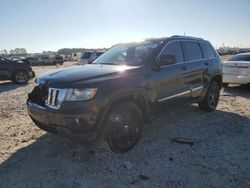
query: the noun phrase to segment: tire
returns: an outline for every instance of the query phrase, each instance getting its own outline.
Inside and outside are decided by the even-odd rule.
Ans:
[[[125,153],[132,149],[137,143],[139,140],[141,136],[143,128],[143,116],[141,111],[137,105],[131,102],[126,102],[128,103],[123,103],[111,110],[107,118],[106,125],[106,130],[105,137],[106,135],[106,140],[111,150],[112,151],[116,153]]]
[[[18,70],[20,71],[16,71],[13,75],[13,81],[18,84],[24,84],[28,82],[29,80],[29,76],[27,71],[23,70]]]
[[[218,83],[219,82],[213,81],[212,81],[208,89],[206,94],[203,99],[198,105],[200,109],[205,111],[210,112],[215,110],[218,104],[220,95],[220,89],[221,89]]]

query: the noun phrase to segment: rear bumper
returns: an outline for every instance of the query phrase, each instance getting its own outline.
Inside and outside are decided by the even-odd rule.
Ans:
[[[229,83],[242,84],[246,84],[250,83],[250,75],[232,75],[224,74],[223,77],[223,83]]]
[[[96,139],[97,135],[96,129],[94,124],[90,124],[87,119],[86,117],[90,115],[86,111],[85,113],[77,114],[72,113],[70,115],[58,112],[55,111],[57,110],[50,109],[27,101],[27,107],[29,115],[35,124],[40,128],[48,132],[55,133],[69,138],[76,141],[84,143],[88,143],[93,141]]]

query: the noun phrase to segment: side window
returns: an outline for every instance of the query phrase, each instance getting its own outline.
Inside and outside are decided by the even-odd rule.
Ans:
[[[202,55],[202,54],[199,44],[196,42],[189,41],[185,41],[181,43],[183,43],[183,46],[185,58],[186,61],[191,61],[198,60],[203,58]]]
[[[176,60],[176,63],[184,62],[183,53],[182,48],[180,42],[171,42],[171,43],[166,45],[166,46],[162,52],[161,56],[162,55],[174,55]]]
[[[250,61],[250,55],[247,55],[245,60],[248,61]]]
[[[250,61],[250,56],[248,55],[239,55],[238,60],[239,61]]]
[[[238,61],[245,61],[245,56],[239,56],[238,59]]]
[[[228,61],[250,61],[250,55],[236,55],[228,59]]]
[[[203,54],[205,58],[212,58],[216,57],[216,56],[210,45],[206,43],[200,43],[202,48]]]

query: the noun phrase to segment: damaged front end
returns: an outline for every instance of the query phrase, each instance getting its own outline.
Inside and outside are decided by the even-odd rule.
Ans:
[[[63,136],[68,137],[74,140],[79,141],[82,143],[88,143],[94,140],[97,136],[96,131],[96,121],[97,119],[96,114],[90,111],[92,102],[66,102],[63,107],[60,107],[62,101],[61,98],[64,89],[57,89],[49,88],[47,85],[39,85],[34,87],[34,89],[28,94],[28,98],[26,103],[29,115],[33,122],[40,128],[48,132],[59,134]]]
[[[39,86],[35,86],[35,88],[28,94],[27,105],[29,102],[33,103],[37,104],[37,105],[45,107],[47,98],[48,98],[48,87],[44,85],[37,85]]]

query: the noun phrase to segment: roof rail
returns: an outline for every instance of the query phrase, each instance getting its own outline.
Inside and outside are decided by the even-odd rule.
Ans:
[[[155,40],[163,40],[167,38],[165,37],[161,37],[157,38],[147,38],[143,39],[146,41]]]
[[[174,35],[170,37],[174,38],[181,37],[185,38],[194,39],[205,40],[202,38],[194,37],[190,36],[178,35]]]

